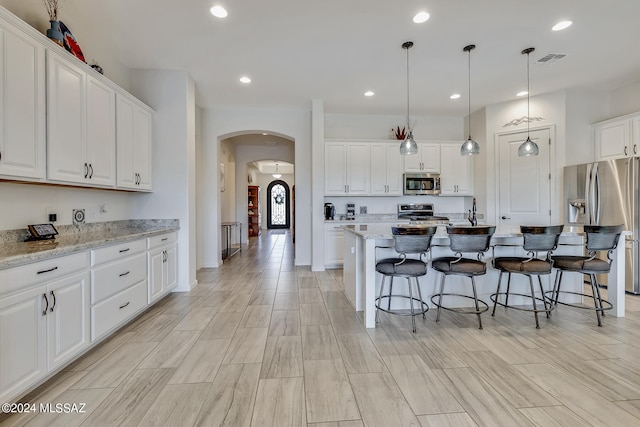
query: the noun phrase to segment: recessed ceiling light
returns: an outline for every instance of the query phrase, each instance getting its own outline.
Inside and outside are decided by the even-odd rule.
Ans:
[[[216,6],[211,7],[210,11],[212,15],[219,18],[223,18],[227,17],[228,14],[225,8],[219,5],[214,5]]]
[[[450,96],[450,99],[455,100],[453,99],[458,99],[462,96],[460,94],[456,93],[455,93]]]
[[[564,20],[566,21],[561,21],[554,25],[552,28],[553,31],[558,31],[563,30],[567,28],[572,25],[572,21],[568,20]]]
[[[370,97],[374,95],[374,92],[372,91],[366,91],[364,94],[365,96]]]
[[[526,96],[528,93],[528,91],[521,91],[516,94],[517,98],[518,97]]]
[[[423,23],[427,21],[430,17],[430,14],[424,11],[422,11],[418,13],[413,17],[413,22],[416,23]]]
[[[250,78],[246,76],[242,76],[239,80],[241,80],[239,81],[245,84],[247,84],[251,82],[251,79]]]

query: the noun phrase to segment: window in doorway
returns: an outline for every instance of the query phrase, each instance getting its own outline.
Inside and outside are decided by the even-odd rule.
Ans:
[[[290,227],[290,192],[288,184],[281,180],[275,180],[270,183],[267,190],[269,200],[267,204],[267,229],[282,229]]]

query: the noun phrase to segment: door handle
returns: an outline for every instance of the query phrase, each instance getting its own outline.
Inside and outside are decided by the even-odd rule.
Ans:
[[[53,304],[51,308],[50,307],[50,312],[53,312],[56,305],[56,299],[53,289],[50,293],[53,299]]]
[[[627,155],[628,155],[628,148],[626,145],[624,149],[624,154]]]
[[[42,296],[44,298],[46,305],[42,313],[43,316],[46,316],[49,306],[49,301],[48,301],[46,293],[43,293]]]
[[[86,163],[84,163],[84,178],[86,179],[88,176],[89,171],[88,170],[88,164]]]
[[[502,216],[501,219],[503,220],[507,220],[512,219],[510,217]]]
[[[91,163],[89,163],[89,171],[90,169],[89,175],[89,179],[92,179],[93,173],[93,168]]]

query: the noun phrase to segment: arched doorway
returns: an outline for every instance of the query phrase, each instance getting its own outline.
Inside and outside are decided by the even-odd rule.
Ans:
[[[290,190],[288,185],[285,181],[279,180],[274,180],[267,186],[267,229],[286,229],[290,228]]]

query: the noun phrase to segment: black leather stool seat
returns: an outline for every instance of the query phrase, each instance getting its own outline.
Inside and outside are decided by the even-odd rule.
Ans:
[[[459,259],[457,257],[441,257],[432,261],[432,267],[437,271],[448,274],[475,275],[482,275],[486,273],[486,264],[482,261],[466,258],[460,259],[459,262],[453,262]]]
[[[385,275],[392,276],[421,276],[426,274],[427,270],[427,264],[424,262],[419,260],[406,258],[404,261],[400,258],[388,258],[377,262],[376,267],[376,271]]]
[[[610,268],[609,262],[598,258],[590,259],[590,257],[580,256],[566,256],[553,256],[552,259],[554,263],[554,267],[565,270],[578,272],[582,271],[595,272],[600,272],[604,273],[609,272]]]
[[[552,269],[551,263],[547,261],[538,259],[532,259],[521,257],[500,257],[495,260],[495,267],[501,270],[508,272],[520,273],[525,272],[543,274],[550,274]]]

